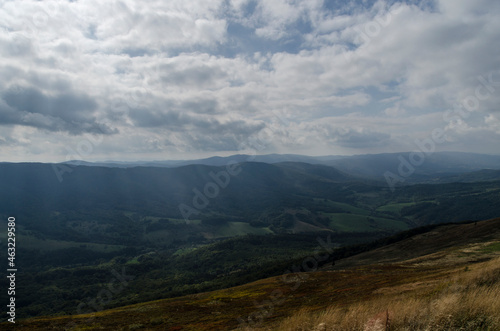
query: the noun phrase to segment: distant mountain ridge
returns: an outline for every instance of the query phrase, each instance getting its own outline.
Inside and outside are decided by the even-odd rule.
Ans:
[[[71,166],[67,164],[0,163],[0,214],[20,213],[38,231],[52,233],[56,230],[66,231],[69,227],[77,240],[84,240],[89,236],[81,227],[95,226],[88,219],[90,215],[110,229],[121,231],[117,224],[130,221],[130,227],[140,227],[139,219],[174,219],[159,227],[166,229],[178,220],[184,222],[197,221],[181,229],[185,240],[193,233],[204,233],[204,237],[223,236],[217,228],[208,234],[207,227],[214,224],[220,227],[229,226],[228,237],[231,233],[302,232],[322,230],[384,232],[435,222],[456,221],[458,217],[478,219],[494,216],[500,205],[496,193],[500,171],[481,171],[477,173],[456,174],[455,180],[440,173],[427,177],[415,175],[426,180],[424,184],[401,187],[396,195],[382,180],[376,181],[326,165],[295,162],[264,163],[260,162],[247,162],[216,166],[193,164],[173,168],[140,166],[127,168],[95,166]],[[119,242],[105,231],[97,230],[104,243],[104,238]]]
[[[474,172],[430,172],[428,176],[415,172],[414,177],[423,180],[421,184],[398,186],[392,191],[383,180],[376,181],[355,174],[356,157],[352,158],[345,171],[329,165],[282,160],[286,157],[272,157],[277,163],[251,162],[228,162],[222,166],[192,164],[175,167],[153,167],[149,166],[119,167],[32,163],[0,163],[0,221],[15,216],[21,246],[18,251],[31,275],[22,296],[31,300],[34,304],[21,312],[39,315],[66,311],[70,298],[81,300],[80,293],[86,285],[97,287],[102,278],[102,263],[130,268],[150,286],[148,290],[141,284],[133,292],[143,292],[142,300],[199,292],[204,289],[224,287],[278,272],[278,264],[300,252],[319,235],[335,238],[335,244],[358,243],[424,225],[459,221],[488,219],[500,215],[500,180],[496,180],[500,170],[481,170]],[[360,156],[359,166],[372,162],[377,171],[397,171],[403,155]],[[291,240],[286,239],[280,256],[270,249],[257,254],[244,246],[268,240],[268,248],[273,247],[275,238],[291,238],[287,236],[302,238],[291,253]],[[249,253],[245,259],[235,253],[231,259],[222,258],[220,253],[234,253],[235,244],[243,252]],[[492,164],[486,156],[483,161],[470,165],[472,159],[462,158],[469,168]],[[131,296],[123,294],[115,303],[134,302]],[[201,248],[219,243],[223,246],[211,252]],[[53,275],[59,275],[62,266],[70,268],[52,284]],[[161,283],[156,284],[144,270],[150,270]],[[50,307],[38,306],[39,299],[52,303]],[[396,169],[383,168],[390,162]],[[6,236],[6,223],[0,230]],[[235,239],[229,244],[222,242],[229,238]],[[228,160],[216,158],[210,161],[219,162]],[[0,242],[0,247],[7,249],[5,242]],[[260,263],[265,259],[269,269]],[[203,260],[197,255],[205,251]],[[241,241],[239,236],[251,235]],[[62,290],[54,292],[52,285]],[[250,261],[256,262],[249,270]],[[46,295],[39,296],[41,288]],[[465,168],[456,162],[457,168]],[[437,170],[445,168],[441,163]]]
[[[346,157],[347,156],[310,156],[291,154],[277,154],[259,155],[237,154],[225,157],[215,156],[201,159],[185,160],[141,161],[116,161],[90,162],[75,160],[68,161],[62,163],[72,165],[100,166],[111,167],[135,167],[140,166],[163,167],[177,167],[194,164],[213,166],[224,166],[231,163],[258,162],[273,164],[283,162],[300,162],[314,164],[321,164]]]
[[[223,166],[234,163],[257,162],[272,164],[287,162],[297,162],[332,166],[349,175],[373,180],[386,181],[385,174],[390,173],[400,176],[402,171],[409,176],[404,176],[404,183],[431,182],[440,178],[459,174],[487,169],[500,170],[500,155],[495,155],[457,152],[437,152],[430,154],[405,152],[407,153],[400,153],[370,154],[347,156],[334,155],[328,156],[311,156],[287,154],[249,155],[240,154],[224,157],[215,156],[209,158],[193,160],[176,160],[133,162],[99,162],[69,161],[63,163],[72,166],[79,165],[126,168],[142,166],[151,167],[163,167],[172,168],[195,164],[211,166]]]
[[[8,164],[0,164],[0,180],[3,184],[0,188],[0,212],[7,212],[11,210],[23,210],[27,204],[31,209],[50,210],[80,210],[84,208],[94,208],[129,210],[167,217],[182,218],[179,209],[180,204],[188,205],[193,209],[193,202],[199,192],[199,199],[207,199],[206,206],[196,211],[225,210],[230,209],[244,216],[246,210],[263,210],[280,201],[294,201],[296,195],[318,195],[332,198],[338,194],[333,188],[339,183],[352,182],[353,178],[331,167],[320,165],[298,164],[271,164],[255,162],[248,162],[233,166],[235,173],[230,175],[226,167],[194,164],[173,168],[149,167],[120,168],[91,166],[65,166],[69,169],[58,170],[57,165],[32,163]],[[58,171],[68,171],[59,174],[62,181],[57,180]]]

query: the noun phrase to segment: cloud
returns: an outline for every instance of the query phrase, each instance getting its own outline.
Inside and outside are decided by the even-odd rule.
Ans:
[[[373,132],[366,130],[362,128],[356,129],[348,128],[350,129],[346,129],[338,129],[330,133],[329,139],[335,143],[345,147],[356,148],[364,148],[371,147],[380,146],[390,138],[390,135],[385,133],[379,132]]]
[[[18,143],[18,141],[9,136],[0,136],[0,145],[6,146],[10,146],[17,145]]]
[[[412,148],[414,139],[425,137],[435,128],[447,129],[450,136],[450,145],[444,144],[439,148],[474,150],[472,142],[484,148],[499,134],[496,117],[499,109],[500,25],[500,5],[494,0],[467,1],[437,0],[339,2],[335,1],[238,0],[106,1],[68,2],[0,1],[0,124],[4,130],[15,128],[11,141],[4,134],[0,150],[5,157],[24,155],[38,157],[43,150],[50,151],[53,158],[65,157],[65,144],[74,145],[87,134],[106,136],[91,156],[130,158],[130,152],[158,159],[165,155],[189,158],[208,152],[217,153],[236,151],[241,142],[270,130],[274,132],[264,152],[313,152],[319,154],[385,152]],[[479,101],[460,126],[445,120],[443,115],[457,104],[476,102],[475,97]],[[282,113],[283,122],[275,116]]]
[[[496,133],[496,134],[500,134],[500,120],[499,116],[495,114],[490,114],[485,117],[485,124],[487,125],[488,129]]]
[[[394,117],[399,116],[405,115],[407,113],[405,109],[401,107],[402,106],[398,103],[397,102],[394,106],[387,108],[384,111],[384,113],[388,116]]]
[[[116,131],[101,123],[97,123],[90,113],[95,110],[97,106],[96,102],[87,96],[68,93],[63,93],[52,96],[47,95],[35,88],[29,87],[12,86],[4,92],[1,96],[3,100],[0,110],[0,123],[5,124],[12,124],[25,125],[53,131],[66,131],[72,134],[80,134],[84,132],[107,134],[117,133]]]
[[[304,125],[303,128],[306,132],[309,132],[309,140],[317,140],[317,143],[323,143],[332,146],[340,146],[340,147],[354,150],[359,149],[365,149],[383,146],[388,144],[391,138],[390,134],[378,131],[376,123],[366,126],[358,126],[351,124],[343,124],[346,123],[353,123],[352,119],[349,120],[345,118],[339,121],[334,118],[330,118]]]

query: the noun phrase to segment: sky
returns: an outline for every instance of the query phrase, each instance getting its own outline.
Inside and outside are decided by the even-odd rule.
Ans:
[[[499,154],[500,135],[500,0],[353,1],[315,0],[210,0],[0,1],[0,161],[17,162],[27,161],[58,162],[69,160],[118,161],[192,159],[216,155],[288,153],[312,155],[344,155],[412,151],[455,151]]]

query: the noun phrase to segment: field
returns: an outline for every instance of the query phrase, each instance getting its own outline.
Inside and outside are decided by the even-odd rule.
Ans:
[[[249,234],[262,235],[274,233],[268,228],[257,228],[253,227],[247,223],[243,222],[229,222],[224,225],[214,230],[212,234],[206,234],[206,239],[225,238],[244,235]]]
[[[391,213],[398,214],[400,213],[402,208],[410,206],[414,206],[416,204],[413,202],[408,202],[404,203],[397,203],[389,204],[382,206],[379,207],[375,210],[382,212],[387,212]]]
[[[388,231],[395,229],[402,231],[409,228],[406,223],[390,219],[378,217],[368,217],[364,215],[344,213],[329,213],[325,215],[331,219],[330,226],[333,230],[348,232],[366,232],[383,230]]]

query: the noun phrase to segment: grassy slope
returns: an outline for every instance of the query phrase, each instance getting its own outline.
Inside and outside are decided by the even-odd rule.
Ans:
[[[487,242],[496,240],[500,240],[500,220],[496,218],[496,221],[476,222],[465,224],[452,224],[439,226],[431,231],[426,233],[420,234],[394,244],[369,251],[337,262],[336,268],[343,268],[376,263],[393,263],[428,255],[440,251],[446,251],[446,249],[454,249],[458,246],[480,242]]]
[[[398,286],[385,287],[373,292],[372,296],[365,300],[361,300],[346,307],[332,306],[319,312],[312,312],[306,308],[296,312],[293,316],[282,321],[273,326],[272,330],[287,331],[310,330],[340,330],[344,331],[355,330],[373,331],[386,330],[430,330],[437,331],[460,330],[500,330],[500,301],[498,297],[500,293],[500,257],[490,261],[478,263],[451,271],[448,279],[434,279],[414,282]]]
[[[287,330],[309,330],[323,323],[324,330],[334,330],[336,324],[348,329],[363,329],[376,312],[389,310],[394,328],[404,326],[405,321],[415,323],[424,322],[424,311],[443,313],[427,323],[437,328],[433,323],[456,328],[455,313],[467,323],[500,323],[498,314],[490,312],[498,307],[490,302],[490,297],[498,294],[500,225],[500,219],[476,223],[441,226],[427,233],[415,236],[394,244],[338,262],[335,267],[331,267],[315,272],[275,277],[228,289],[122,307],[87,315],[54,317],[18,321],[16,325],[4,324],[0,326],[4,330],[62,329],[85,330],[129,330],[133,329],[190,330],[220,330],[233,329],[246,324],[253,327]],[[471,308],[468,314],[451,308],[461,306],[466,299],[481,309],[483,317]],[[478,302],[478,298],[492,306],[489,310]],[[342,320],[339,315],[352,317],[356,322]],[[388,254],[394,258],[390,262],[383,260]]]

